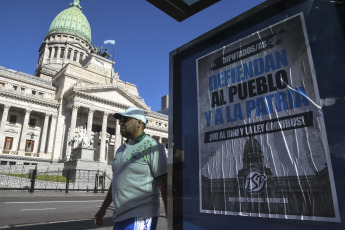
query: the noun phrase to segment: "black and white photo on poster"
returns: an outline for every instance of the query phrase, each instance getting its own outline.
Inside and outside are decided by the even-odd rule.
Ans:
[[[198,112],[200,180],[200,212],[227,215],[240,215],[279,218],[338,222],[340,220],[323,115],[313,63],[304,21],[303,14],[300,13],[197,59]]]

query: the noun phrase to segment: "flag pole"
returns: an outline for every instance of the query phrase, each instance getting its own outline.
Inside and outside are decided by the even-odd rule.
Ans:
[[[113,81],[113,73],[112,75],[114,67],[113,66],[114,60],[114,56],[115,44],[115,40],[106,40],[105,39],[104,44],[110,44],[114,45],[113,49],[112,62],[112,67],[113,69],[111,71],[111,78]]]
[[[113,64],[114,64],[113,59],[114,61],[114,53],[115,45],[114,43],[113,51],[112,60],[112,64],[113,70],[111,72],[111,78],[113,81],[113,77],[112,73],[114,69]]]

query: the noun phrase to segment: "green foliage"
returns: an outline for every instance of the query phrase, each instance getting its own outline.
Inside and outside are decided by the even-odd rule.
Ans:
[[[36,180],[48,181],[57,182],[66,182],[67,178],[65,176],[53,175],[37,174],[36,176]],[[2,175],[14,176],[17,177],[30,179],[29,176],[29,174],[16,174],[6,173],[2,173]],[[72,183],[72,180],[69,180],[70,183]]]

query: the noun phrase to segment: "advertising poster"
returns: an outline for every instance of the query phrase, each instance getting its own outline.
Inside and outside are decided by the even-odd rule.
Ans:
[[[199,138],[200,184],[200,212],[222,215],[237,215],[276,218],[339,222],[339,212],[320,98],[307,34],[302,13],[286,19],[199,58],[196,62],[197,68]]]

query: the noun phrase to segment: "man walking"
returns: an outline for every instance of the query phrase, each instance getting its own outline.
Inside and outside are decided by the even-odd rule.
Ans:
[[[113,172],[113,179],[105,199],[100,209],[95,215],[94,220],[96,226],[101,226],[106,210],[113,201],[115,210],[113,215],[114,225],[114,230],[155,230],[157,225],[159,214],[160,216],[159,200],[161,192],[166,211],[166,203],[167,195],[166,191],[167,183],[167,162],[164,147],[150,136],[146,135],[144,131],[147,121],[145,113],[140,108],[130,107],[123,113],[115,113],[114,118],[119,119],[120,125],[120,134],[128,140],[117,149],[112,166]]]

